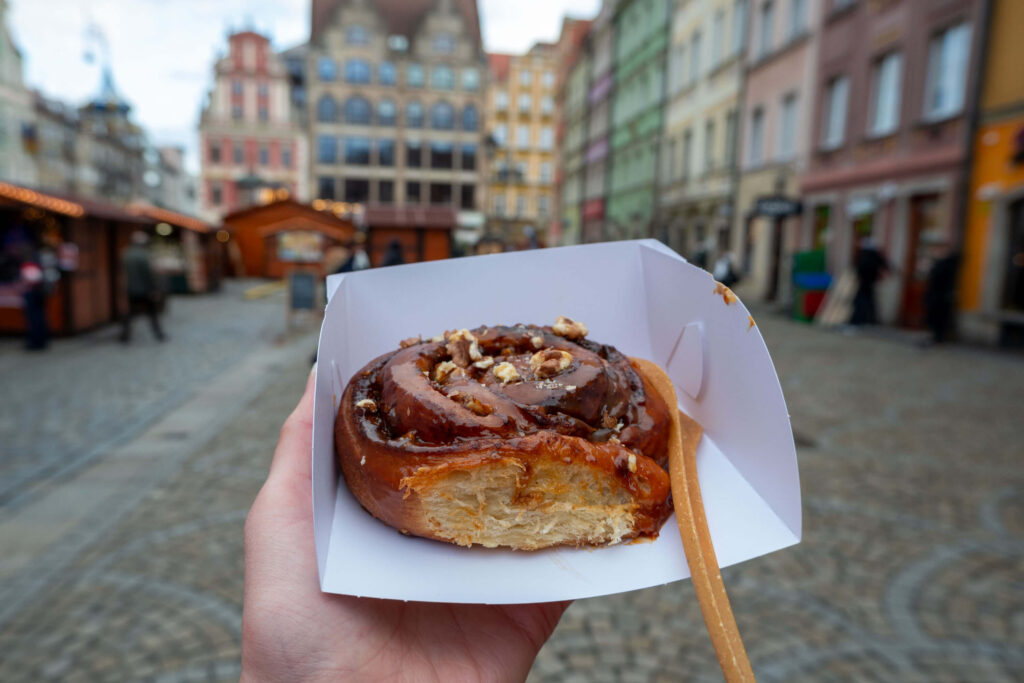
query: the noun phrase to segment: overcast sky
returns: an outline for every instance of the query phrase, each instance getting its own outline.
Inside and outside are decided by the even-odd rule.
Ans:
[[[202,98],[210,86],[213,60],[226,46],[225,36],[229,30],[251,26],[271,36],[276,48],[289,47],[308,39],[310,0],[10,0],[9,30],[24,56],[26,83],[49,96],[79,104],[98,91],[101,61],[95,40],[87,39],[87,26],[95,23],[107,38],[116,86],[134,107],[134,115],[157,144],[180,144],[189,149],[189,169],[196,171],[197,125]],[[555,40],[564,14],[592,18],[600,7],[600,0],[478,0],[486,50],[504,52],[523,52],[537,40]],[[91,45],[98,57],[91,64],[85,59]]]

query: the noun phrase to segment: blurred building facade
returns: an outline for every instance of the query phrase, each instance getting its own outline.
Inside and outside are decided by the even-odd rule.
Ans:
[[[969,117],[975,76],[978,70],[982,10],[985,4],[979,0],[952,0],[930,3],[901,0],[879,3],[834,0],[827,6],[818,48],[815,84],[815,114],[808,129],[813,147],[807,171],[801,179],[805,219],[811,242],[823,243],[830,272],[837,274],[851,267],[859,244],[869,237],[880,247],[893,270],[879,285],[879,315],[882,322],[914,328],[924,325],[924,293],[929,264],[924,243],[956,242],[967,178],[965,172]]]
[[[668,87],[669,97],[665,122],[665,141],[660,171],[660,197],[661,215],[659,236],[680,253],[706,260],[711,253],[727,248],[729,231],[735,208],[733,203],[736,186],[736,158],[740,97],[743,76],[749,3],[744,0],[714,0],[707,2],[675,3],[671,21],[671,44],[667,53]]]
[[[962,268],[959,291],[960,331],[970,339],[1019,347],[1024,345],[1024,71],[1021,67],[1021,37],[1024,30],[1024,4],[1013,0],[993,0],[989,12],[986,54],[981,65],[978,122],[973,138],[972,176],[967,197],[966,230],[962,244]]]
[[[614,15],[617,4],[616,0],[605,0],[588,33],[586,48],[588,57],[580,61],[589,61],[589,68],[583,68],[587,76],[585,148],[583,160],[583,193],[580,213],[581,229],[580,233],[582,242],[596,242],[607,239],[608,232],[605,228],[610,165],[609,159],[612,101],[615,86]]]
[[[587,98],[590,81],[591,58],[587,36],[591,21],[568,18],[563,19],[559,40],[556,45],[556,59],[555,70],[558,95],[556,99],[556,156],[558,160],[555,176],[555,217],[549,225],[548,244],[576,244],[582,241],[582,205],[584,193],[584,154],[586,149],[588,116]]]
[[[308,198],[307,145],[301,124],[300,112],[293,102],[293,78],[282,59],[273,52],[268,37],[247,29],[228,37],[229,52],[215,64],[213,86],[200,118],[200,203],[202,217],[215,222],[227,213],[254,203],[259,193],[282,191],[285,195]]]
[[[613,66],[615,87],[611,96],[610,165],[606,204],[605,237],[611,239],[629,239],[651,236],[654,225],[658,223],[657,176],[661,156],[665,103],[665,57],[668,41],[670,21],[669,3],[664,0],[622,0],[615,7],[612,18],[614,34],[613,47]]]
[[[490,83],[486,108],[486,117],[491,144],[490,174],[488,180],[489,204],[487,214],[489,231],[512,243],[522,240],[528,227],[536,234],[543,234],[554,215],[556,92],[557,49],[554,43],[536,43],[525,55],[492,54],[488,56]]]
[[[795,250],[824,248],[824,234],[806,230],[801,211],[799,177],[806,170],[812,149],[811,138],[803,132],[810,129],[815,98],[816,61],[824,3],[805,0],[787,0],[759,6],[752,17],[744,59],[746,72],[741,117],[743,147],[737,150],[739,177],[730,243],[737,252],[739,266],[750,280],[747,286],[759,299],[786,300],[789,291],[788,260]]]
[[[377,220],[396,228],[416,219],[416,213],[401,209],[428,206],[446,208],[468,241],[482,229],[485,65],[475,0],[362,1],[352,0],[314,0],[306,86],[312,146],[310,169],[314,196],[321,200],[372,206]]]
[[[33,94],[24,85],[22,55],[13,41],[7,28],[8,0],[0,0],[0,180],[27,186],[34,186],[37,182],[37,170],[32,155],[38,148],[38,138],[35,123]]]

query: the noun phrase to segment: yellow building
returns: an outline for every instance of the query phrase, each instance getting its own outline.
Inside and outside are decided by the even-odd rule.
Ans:
[[[974,153],[968,203],[959,296],[961,333],[970,339],[1015,346],[1024,346],[1024,70],[1020,66],[1023,53],[1019,39],[1024,32],[1024,3],[1017,0],[993,0],[986,54],[982,69],[978,127],[974,139]]]
[[[485,120],[490,138],[487,198],[487,229],[489,233],[499,235],[509,244],[519,243],[526,238],[525,229],[532,226],[541,240],[554,212],[556,92],[556,50],[553,44],[537,43],[524,55],[488,54],[490,78],[485,108]]]

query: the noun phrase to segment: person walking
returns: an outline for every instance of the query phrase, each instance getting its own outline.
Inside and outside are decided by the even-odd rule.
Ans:
[[[32,351],[42,351],[48,347],[50,339],[50,331],[46,314],[47,284],[45,278],[44,270],[36,258],[32,258],[23,262],[20,268],[20,279],[23,295],[23,308],[26,324],[25,349]]]
[[[158,302],[160,291],[157,275],[152,267],[150,251],[148,247],[149,237],[145,232],[137,231],[132,234],[131,243],[126,249],[123,256],[123,265],[128,303],[128,309],[122,320],[122,333],[120,339],[122,343],[129,343],[131,336],[132,317],[140,312],[147,314],[155,338],[160,341],[167,339],[161,327],[159,319]]]
[[[946,243],[939,241],[931,246],[932,264],[928,272],[924,297],[926,323],[931,332],[931,342],[938,345],[948,339],[952,327],[959,254]]]
[[[384,267],[388,266],[401,265],[405,263],[402,247],[398,239],[396,238],[391,240],[386,250],[381,266]]]
[[[884,256],[877,248],[872,238],[868,236],[861,240],[855,261],[855,268],[858,285],[853,301],[852,314],[849,323],[854,326],[869,325],[874,325],[878,323],[875,295],[875,284],[889,271],[889,266]]]

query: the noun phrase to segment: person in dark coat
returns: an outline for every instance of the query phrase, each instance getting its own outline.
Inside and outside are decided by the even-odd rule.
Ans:
[[[875,284],[889,271],[889,266],[884,256],[877,248],[870,237],[865,237],[861,241],[855,260],[855,268],[858,285],[853,301],[850,325],[873,325],[878,323],[875,296]]]
[[[21,265],[20,273],[23,295],[23,308],[26,324],[25,348],[29,350],[38,351],[44,350],[49,346],[50,336],[50,331],[46,315],[46,301],[47,289],[43,269],[36,259],[26,261]]]
[[[402,247],[398,239],[392,239],[386,250],[381,266],[388,266],[401,265],[405,263]]]
[[[160,325],[158,303],[160,292],[158,277],[152,266],[150,251],[148,247],[149,237],[145,232],[137,231],[132,234],[132,241],[123,254],[123,265],[128,303],[128,309],[122,320],[122,333],[120,339],[123,343],[129,343],[131,336],[132,317],[141,312],[148,316],[154,336],[160,341],[167,339]]]
[[[935,258],[928,272],[924,297],[926,323],[932,334],[932,341],[937,344],[947,340],[952,326],[959,256],[957,252],[946,245],[936,245]]]

